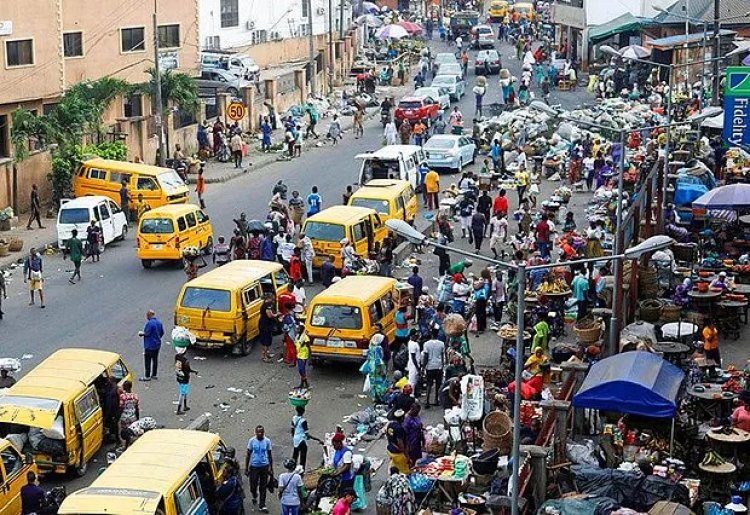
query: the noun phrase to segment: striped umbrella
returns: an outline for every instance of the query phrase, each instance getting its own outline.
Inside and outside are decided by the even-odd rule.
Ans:
[[[416,23],[408,21],[402,21],[397,24],[404,28],[410,34],[414,35],[421,34],[423,30],[421,26]]]
[[[391,24],[386,26],[379,29],[376,33],[376,37],[380,39],[397,39],[404,38],[409,36],[409,34],[405,28],[399,25]]]

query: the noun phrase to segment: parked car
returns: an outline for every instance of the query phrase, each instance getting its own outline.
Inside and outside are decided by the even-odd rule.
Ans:
[[[450,107],[450,94],[447,88],[441,87],[435,87],[429,86],[427,87],[418,88],[413,94],[414,97],[429,97],[437,101],[441,109],[445,110]]]
[[[472,29],[472,38],[471,43],[473,47],[477,49],[488,48],[494,48],[495,40],[495,35],[493,29],[490,25],[484,24],[483,25],[479,25]]]
[[[260,68],[254,60],[248,56],[236,53],[231,53],[216,51],[207,51],[201,53],[201,69],[222,69],[228,71],[234,76],[243,78],[249,80],[254,80],[258,78]]]
[[[497,50],[480,50],[477,54],[475,60],[475,75],[484,75],[486,69],[485,62],[489,62],[489,74],[497,74],[502,67],[501,56]]]
[[[439,103],[428,96],[421,97],[413,96],[409,96],[400,100],[395,110],[395,118],[396,124],[400,125],[405,119],[413,124],[420,120],[428,126],[437,118],[440,112],[440,107]]]
[[[195,78],[196,84],[198,88],[200,96],[212,96],[218,93],[227,93],[234,97],[238,97],[239,93],[242,88],[252,86],[252,82],[236,76],[227,70],[219,69],[203,69],[200,76]]]
[[[450,75],[438,75],[432,80],[431,87],[443,87],[447,89],[452,100],[459,101],[465,93],[466,83],[461,77],[452,74]]]
[[[471,139],[465,136],[453,135],[443,134],[445,135],[434,135],[424,144],[423,149],[425,151],[427,164],[430,168],[441,169],[452,169],[459,173],[462,171],[464,166],[475,161],[476,146]]]
[[[71,200],[62,199],[56,226],[58,245],[61,249],[66,248],[67,240],[71,238],[73,228],[78,231],[77,238],[85,242],[87,235],[87,229],[93,220],[100,229],[100,252],[111,242],[118,240],[124,240],[127,234],[128,224],[125,215],[117,204],[107,197],[96,194],[96,196],[85,196]]]

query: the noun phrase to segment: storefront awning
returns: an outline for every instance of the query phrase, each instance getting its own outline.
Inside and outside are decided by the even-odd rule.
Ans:
[[[678,392],[685,375],[680,369],[653,353],[640,351],[622,353],[604,359],[591,367],[581,387],[572,400],[574,407],[612,411],[655,418],[670,418],[675,416]]]
[[[653,23],[650,19],[637,17],[628,12],[620,16],[609,22],[593,27],[589,28],[589,40],[594,43],[605,40],[616,35],[628,32],[636,31]]]

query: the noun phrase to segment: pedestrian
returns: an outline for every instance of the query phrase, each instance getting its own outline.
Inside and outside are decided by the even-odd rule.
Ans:
[[[119,392],[118,379],[113,376],[108,377],[100,376],[103,381],[102,401],[101,399],[103,424],[106,432],[106,439],[110,440],[119,445],[119,422],[121,414],[119,407]]]
[[[424,427],[420,415],[421,407],[418,403],[414,403],[407,414],[404,421],[404,428],[406,435],[406,441],[409,461],[412,467],[422,458],[423,450],[426,442],[425,441]]]
[[[407,119],[403,119],[401,123],[399,130],[400,139],[402,145],[406,145],[410,144],[410,141],[412,133],[412,128],[410,123]]]
[[[397,467],[391,467],[389,477],[383,484],[377,494],[378,513],[381,511],[380,507],[386,508],[389,515],[414,515],[418,512],[418,507],[415,496],[408,479],[407,475],[401,473]]]
[[[363,136],[363,125],[364,111],[359,107],[355,107],[353,115],[353,132],[356,140]]]
[[[304,233],[300,233],[298,243],[300,250],[300,258],[304,265],[309,285],[313,283],[313,260],[316,254],[311,239]]]
[[[190,389],[190,374],[199,374],[196,370],[192,369],[186,354],[187,346],[174,347],[176,352],[175,359],[175,370],[176,380],[178,384],[178,401],[176,415],[181,415],[190,410],[188,406],[187,401]]]
[[[315,139],[319,139],[319,134],[315,132],[315,128],[319,120],[319,114],[316,108],[309,101],[306,106],[307,115],[309,120],[306,131],[305,138],[308,138],[312,134]]]
[[[164,329],[162,323],[155,315],[153,310],[146,311],[146,323],[143,330],[139,332],[139,336],[143,337],[144,354],[145,372],[143,377],[139,378],[140,381],[145,381],[158,380],[158,357],[161,345],[161,340],[164,335]]]
[[[422,147],[425,140],[425,133],[427,128],[421,120],[418,120],[414,125],[412,129],[415,145]]]
[[[303,494],[304,483],[300,474],[295,471],[297,464],[294,458],[284,460],[284,468],[288,471],[279,475],[279,498],[281,506],[281,515],[299,515],[301,502]]]
[[[466,79],[466,78],[468,74],[468,65],[469,59],[468,52],[464,49],[461,53],[461,58],[462,78]]]
[[[416,328],[409,331],[409,339],[407,345],[407,359],[408,359],[406,368],[408,376],[408,381],[413,389],[415,397],[419,397],[421,388],[420,389],[421,377],[421,349],[418,341],[419,337],[419,332]]]
[[[452,290],[453,297],[452,302],[452,311],[464,317],[466,306],[470,292],[470,287],[464,280],[462,274],[457,273],[452,276],[453,285]]]
[[[550,248],[551,244],[550,239],[550,226],[548,222],[548,216],[545,212],[541,218],[540,222],[535,227],[537,248],[540,252],[542,258],[548,258],[550,255]]]
[[[482,192],[482,193],[477,201],[477,210],[484,215],[486,223],[489,224],[491,216],[493,209],[493,199],[489,196],[489,192],[486,190]],[[486,237],[486,230],[485,235]]]
[[[267,513],[266,501],[266,497],[269,479],[273,478],[273,467],[272,444],[271,440],[265,436],[265,431],[263,425],[258,425],[255,429],[255,436],[248,441],[245,463],[245,473],[249,477],[252,502],[253,505],[258,505],[261,512]]]
[[[273,333],[279,314],[273,309],[276,303],[273,293],[264,293],[264,301],[261,307],[259,323],[259,340],[262,347],[262,359],[264,363],[270,363],[275,354],[270,353],[270,348],[273,342]]]
[[[351,515],[352,507],[353,502],[359,498],[353,489],[348,489],[348,490],[340,492],[340,496],[336,502],[331,512],[331,515]]]
[[[332,254],[328,256],[328,260],[322,264],[320,273],[321,277],[321,282],[323,286],[327,288],[332,284],[336,274],[335,262],[336,256]]]
[[[385,145],[396,145],[398,142],[398,137],[399,133],[395,123],[392,119],[389,119],[384,128],[383,136]]]
[[[380,268],[380,275],[384,277],[390,277],[392,272],[393,256],[393,244],[390,236],[386,236],[381,244],[378,254],[378,260]]]
[[[294,247],[292,255],[289,262],[289,276],[291,281],[295,284],[302,281],[301,248]]]
[[[218,266],[221,266],[229,262],[231,259],[230,245],[225,241],[225,237],[221,234],[218,238],[218,242],[214,245],[213,256],[212,255],[213,263]]]
[[[292,240],[292,236],[289,234],[284,234],[281,239],[281,241],[278,246],[278,250],[283,266],[289,271],[292,258],[294,255],[296,249],[296,245]]]
[[[425,176],[424,180],[427,197],[427,208],[431,210],[439,208],[439,199],[438,199],[440,188],[440,179],[439,175],[435,170],[431,169]]]
[[[38,188],[36,184],[32,184],[32,189],[30,195],[30,203],[29,207],[30,211],[30,216],[27,225],[27,230],[32,230],[32,222],[36,221],[40,230],[45,228],[41,223],[41,203]]]
[[[305,211],[305,202],[300,196],[300,191],[294,190],[291,197],[288,202],[289,213],[292,220],[297,227],[301,227],[302,223],[302,219],[304,215]]]
[[[345,437],[343,432],[337,431],[332,438],[332,444],[334,449],[334,453],[332,457],[332,464],[335,470],[331,475],[340,479],[339,488],[339,493],[341,494],[354,487],[353,454],[351,449],[345,445]]]
[[[40,307],[45,308],[43,288],[43,262],[40,254],[35,248],[31,248],[29,254],[24,262],[24,282],[29,284],[30,299],[29,306],[34,305],[35,301],[33,292],[38,291],[40,302]]]
[[[99,262],[101,253],[100,244],[101,229],[97,224],[97,220],[92,220],[86,231],[86,256],[91,258],[93,262]]]
[[[83,245],[81,241],[78,237],[78,232],[76,228],[71,231],[71,237],[66,242],[65,252],[63,254],[64,260],[68,254],[74,266],[74,270],[72,275],[69,279],[69,284],[75,284],[74,278],[78,277],[79,281],[82,280],[80,270],[83,257]]]
[[[499,258],[498,250],[500,250],[503,255],[505,251],[501,249],[501,244],[505,244],[507,241],[508,227],[508,221],[506,217],[503,213],[498,211],[491,219],[489,224],[490,226],[490,249],[492,252],[495,259]]]
[[[481,273],[481,279],[475,280],[473,284],[474,290],[473,294],[476,319],[476,334],[483,334],[487,326],[487,306],[490,295],[490,287],[491,279],[489,270],[485,268]]]
[[[281,325],[284,343],[284,356],[278,361],[282,361],[287,365],[291,367],[296,367],[297,355],[296,348],[297,332],[297,328],[294,310],[295,304],[285,299],[283,304],[284,310],[282,317]]]
[[[409,321],[411,317],[408,313],[408,308],[404,305],[398,307],[398,309],[395,315],[395,335],[393,344],[391,347],[391,352],[396,355],[403,346],[407,344],[409,340]]]
[[[319,213],[322,207],[322,201],[321,197],[318,193],[318,189],[317,186],[312,186],[311,190],[311,194],[308,195],[307,200],[308,209],[307,214],[308,218],[313,215]]]
[[[342,134],[340,122],[337,114],[334,114],[332,120],[329,125],[328,134],[329,139],[331,139],[333,144],[337,144],[338,140],[342,138]]]
[[[143,194],[139,193],[137,197],[137,201],[135,205],[136,223],[139,223],[143,215],[152,208],[143,198]]]
[[[464,195],[458,205],[458,211],[460,219],[462,234],[462,238],[469,237],[469,244],[473,243],[471,232],[471,223],[474,210],[474,204],[471,195]]]
[[[20,512],[24,515],[41,514],[45,512],[41,511],[46,508],[46,497],[45,492],[42,488],[38,486],[36,473],[30,469],[26,474],[27,484],[20,488],[20,492],[21,508]]]
[[[519,149],[521,153],[519,155],[519,159],[523,154],[523,162],[520,162],[519,168],[515,175],[515,179],[519,205],[523,202],[525,193],[528,186],[529,180],[529,176],[526,170],[525,161],[525,153],[520,149]]]
[[[221,472],[222,482],[216,490],[216,499],[219,506],[218,515],[240,515],[244,513],[243,502],[243,496],[241,483],[241,479],[233,469],[233,467],[225,466]]]
[[[121,182],[121,187],[119,192],[120,198],[120,207],[125,216],[128,226],[131,220],[130,207],[130,202],[133,200],[128,187],[128,181],[124,179]]]
[[[417,312],[416,308],[419,301],[419,298],[422,293],[424,283],[422,278],[419,274],[419,267],[415,265],[412,269],[412,275],[407,279],[407,283],[412,286],[412,299],[413,317],[417,320]]]
[[[309,388],[309,385],[307,375],[307,366],[310,355],[310,341],[308,336],[303,332],[297,339],[295,343],[297,358],[297,370],[300,376],[300,383],[299,388]]]
[[[350,200],[353,194],[353,189],[352,185],[347,185],[343,194],[342,195],[342,205],[346,206],[349,205]]]
[[[463,115],[459,109],[458,106],[454,106],[454,110],[450,113],[449,122],[453,130],[454,134],[457,133],[456,128],[463,128]]]
[[[425,407],[430,407],[430,396],[434,386],[435,398],[435,405],[438,405],[439,388],[442,383],[442,372],[445,365],[445,344],[437,338],[438,334],[437,330],[433,329],[431,333],[431,338],[424,343],[423,354],[423,360],[426,378],[426,386]]]
[[[0,320],[2,320],[4,313],[2,310],[2,303],[4,299],[7,300],[7,287],[5,278],[4,273],[0,273]],[[0,370],[0,373],[2,373],[2,381],[7,377],[7,370]],[[4,386],[0,386],[0,388],[4,388]]]
[[[288,126],[285,132],[285,141],[287,148],[287,154],[289,158],[294,158],[294,147],[295,143],[294,126]]]
[[[130,380],[126,380],[122,386],[122,391],[119,392],[119,409],[120,413],[119,424],[120,433],[128,428],[133,423],[140,418],[140,408],[138,395],[132,392],[132,383]]]
[[[497,270],[495,279],[492,281],[491,290],[493,298],[493,316],[495,323],[500,324],[502,320],[503,313],[506,300],[506,285],[502,270]]]
[[[272,128],[269,122],[268,117],[264,117],[263,121],[261,125],[262,138],[261,151],[270,151],[272,144]]]
[[[308,440],[313,439],[320,442],[317,438],[312,437],[309,433],[309,427],[308,422],[305,416],[305,406],[297,406],[295,409],[296,413],[291,420],[291,433],[293,444],[293,449],[292,460],[296,465],[299,464],[303,470],[306,469],[308,446]],[[283,475],[279,477],[280,483],[279,487],[283,488],[282,480]]]
[[[487,224],[487,220],[484,214],[478,210],[475,210],[471,218],[471,234],[477,252],[480,252]],[[472,239],[470,236],[470,243]]]
[[[717,368],[721,369],[721,358],[719,348],[719,332],[715,324],[714,319],[709,316],[705,319],[702,334],[704,345],[705,356],[707,360],[712,360],[716,365],[709,367],[709,372],[711,376]]]
[[[483,107],[483,98],[486,92],[486,88],[482,86],[478,85],[473,88],[475,96],[475,118],[481,119],[483,115],[482,113]],[[488,60],[485,60],[485,65],[487,65]]]
[[[234,234],[230,240],[229,246],[235,260],[242,260],[246,258],[249,245],[246,243],[245,238],[239,228],[235,228],[233,231]],[[258,233],[256,232],[251,233],[257,237],[258,237]],[[259,252],[258,257],[254,259],[260,259]]]
[[[391,466],[396,467],[402,475],[410,472],[409,460],[407,454],[406,433],[404,429],[403,424],[405,413],[403,409],[398,409],[393,413],[391,422],[386,426],[387,446],[387,453],[391,462]]]
[[[446,124],[444,119],[442,113],[438,115],[438,116],[432,126],[433,134],[444,134],[445,132]]]
[[[203,197],[205,193],[206,189],[206,184],[204,176],[204,165],[201,163],[196,180],[196,191],[201,209],[205,209],[206,205]]]

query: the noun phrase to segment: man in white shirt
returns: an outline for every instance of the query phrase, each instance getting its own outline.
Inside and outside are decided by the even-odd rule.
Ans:
[[[490,248],[495,259],[498,259],[498,250],[500,247],[500,243],[506,243],[507,239],[507,234],[508,222],[506,216],[501,212],[497,212],[490,221],[491,236],[490,239]]]
[[[408,381],[412,385],[414,392],[414,396],[417,397],[420,395],[420,386],[421,358],[420,360],[421,352],[420,346],[417,340],[418,334],[416,330],[412,330],[410,336],[408,343],[408,365],[407,363]]]
[[[423,360],[426,372],[426,387],[425,406],[427,409],[430,405],[430,394],[434,385],[435,397],[435,405],[439,405],[439,392],[442,382],[443,370],[445,363],[445,344],[436,338],[436,331],[433,329],[433,338],[424,343]]]
[[[278,251],[284,265],[288,266],[293,255],[296,245],[292,242],[291,235],[287,234],[284,238],[284,240],[279,244]]]

